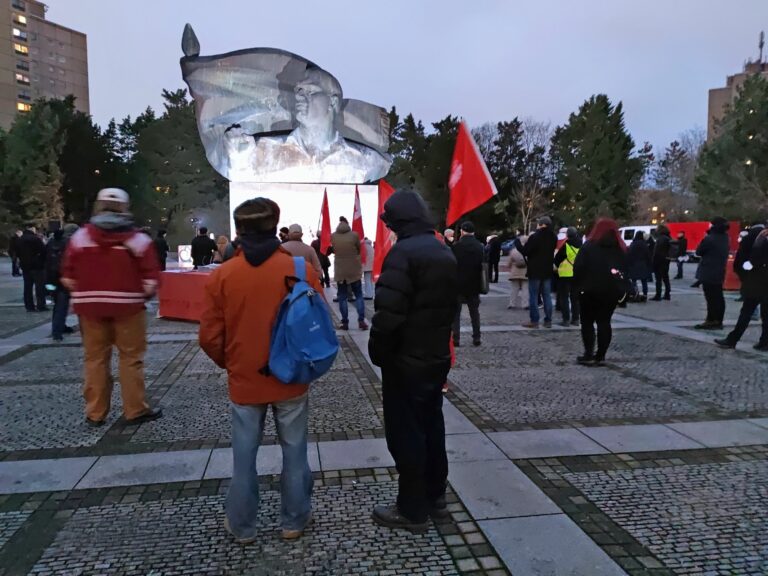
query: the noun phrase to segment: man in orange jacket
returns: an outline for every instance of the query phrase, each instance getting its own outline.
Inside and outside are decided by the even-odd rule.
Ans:
[[[282,487],[282,537],[290,541],[301,536],[311,517],[311,496],[313,481],[307,458],[308,408],[308,386],[283,383],[263,373],[269,358],[271,333],[281,302],[287,294],[286,278],[295,275],[293,257],[281,245],[276,233],[281,210],[274,201],[257,197],[240,205],[233,214],[239,241],[237,254],[213,272],[206,286],[199,336],[200,346],[218,366],[227,370],[229,393],[232,404],[233,475],[227,498],[225,527],[240,544],[254,542],[258,529],[259,492],[256,461],[268,408],[272,406],[283,456]],[[306,267],[307,282],[321,294],[323,289],[313,268]]]

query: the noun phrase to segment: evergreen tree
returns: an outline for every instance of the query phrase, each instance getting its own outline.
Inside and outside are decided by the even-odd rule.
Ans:
[[[622,103],[614,106],[606,95],[596,95],[587,100],[576,113],[571,115],[567,124],[556,129],[552,142],[552,152],[557,169],[558,187],[555,194],[555,204],[563,223],[586,226],[600,216],[608,216],[623,220],[631,216],[633,192],[641,183],[643,175],[643,160],[633,154],[634,143],[625,126]]]
[[[717,130],[718,136],[703,148],[695,176],[694,189],[698,197],[700,214],[704,217],[721,216],[731,219],[741,219],[749,221],[768,217],[768,80],[756,74],[746,80],[733,104],[727,111]]]

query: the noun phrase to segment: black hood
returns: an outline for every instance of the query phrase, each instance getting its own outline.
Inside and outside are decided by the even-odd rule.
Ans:
[[[394,193],[385,204],[384,213],[380,216],[383,222],[400,238],[411,236],[418,234],[434,232],[434,225],[429,213],[427,205],[419,194],[410,190],[403,190]]]
[[[242,248],[245,258],[249,264],[256,267],[264,263],[279,247],[281,243],[276,236],[276,230],[272,230],[268,232],[240,234],[239,239],[239,247]]]

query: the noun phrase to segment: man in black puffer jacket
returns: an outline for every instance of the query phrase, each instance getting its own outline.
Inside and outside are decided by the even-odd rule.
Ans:
[[[382,219],[399,238],[384,260],[382,272],[376,285],[369,351],[373,363],[381,367],[385,432],[388,448],[394,458],[399,475],[399,492],[396,505],[374,507],[373,520],[380,525],[420,532],[427,531],[429,515],[445,514],[445,493],[448,469],[446,451],[441,389],[450,368],[449,340],[458,299],[456,260],[451,251],[436,238],[427,207],[421,197],[413,191],[398,191],[386,202]]]
[[[708,330],[717,330],[722,329],[726,305],[723,293],[723,284],[725,280],[727,262],[729,254],[730,241],[727,232],[730,225],[725,218],[717,217],[711,221],[711,226],[706,236],[699,245],[696,251],[697,256],[701,257],[697,278],[701,281],[707,305],[707,316],[704,323],[696,325],[695,329]]]

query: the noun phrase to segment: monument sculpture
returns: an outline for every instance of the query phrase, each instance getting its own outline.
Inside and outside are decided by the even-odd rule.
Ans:
[[[200,56],[200,45],[191,26],[187,24],[183,33],[181,69],[195,103],[198,128],[208,160],[217,171],[231,182],[312,183],[362,184],[385,177],[393,161],[387,152],[389,141],[389,117],[385,109],[357,100],[344,99],[340,83],[335,77],[312,62],[289,52],[268,48],[254,48],[212,56]]]

